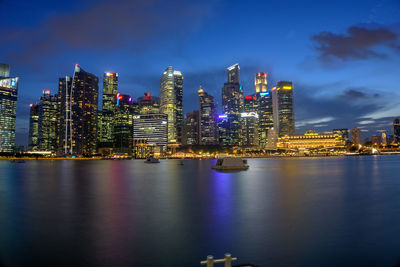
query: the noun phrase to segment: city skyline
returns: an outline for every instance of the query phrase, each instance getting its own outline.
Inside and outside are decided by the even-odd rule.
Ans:
[[[379,130],[386,130],[390,133],[393,118],[400,115],[398,88],[400,81],[394,70],[399,58],[398,21],[400,6],[398,1],[372,1],[332,2],[317,3],[307,0],[301,5],[295,1],[285,3],[297,8],[288,9],[281,3],[257,2],[240,3],[223,1],[207,1],[201,4],[185,1],[176,2],[169,8],[157,1],[138,6],[136,11],[148,15],[151,10],[162,18],[175,17],[172,24],[177,33],[172,37],[165,35],[166,26],[152,24],[149,18],[144,19],[142,26],[151,29],[148,36],[120,40],[127,33],[141,33],[141,28],[126,29],[134,22],[129,17],[113,21],[109,26],[100,21],[96,29],[116,29],[109,41],[97,38],[105,32],[97,30],[91,35],[66,31],[67,42],[58,35],[56,29],[65,30],[67,24],[77,18],[90,18],[96,11],[108,18],[113,18],[112,12],[105,14],[109,7],[104,0],[97,3],[72,1],[66,9],[62,2],[47,6],[45,2],[35,4],[25,1],[14,2],[5,0],[0,3],[2,29],[7,33],[2,38],[2,62],[11,65],[10,75],[20,77],[17,113],[17,144],[27,144],[29,117],[29,104],[35,103],[45,88],[56,94],[58,78],[70,74],[72,64],[78,63],[91,73],[99,77],[108,71],[118,73],[121,92],[131,95],[135,99],[147,91],[159,97],[159,79],[161,71],[170,65],[180,70],[185,78],[183,92],[184,114],[194,111],[197,106],[197,91],[200,85],[215,98],[216,105],[221,108],[220,89],[226,79],[225,67],[238,63],[241,67],[241,81],[245,96],[254,92],[254,75],[259,72],[268,73],[268,83],[269,89],[280,80],[291,80],[295,86],[294,101],[296,132],[305,133],[309,128],[321,132],[339,128],[364,127],[366,135],[373,135]],[[132,9],[132,1],[118,0],[115,9]],[[238,42],[225,42],[232,33],[238,33]],[[241,18],[236,21],[227,20],[227,14]],[[33,10],[28,15],[17,7],[22,7]],[[91,29],[87,22],[83,22],[83,32]],[[344,15],[340,22],[334,17],[338,12]],[[36,35],[29,39],[28,29]],[[177,4],[180,8],[171,11]],[[171,12],[164,15],[164,9]]]

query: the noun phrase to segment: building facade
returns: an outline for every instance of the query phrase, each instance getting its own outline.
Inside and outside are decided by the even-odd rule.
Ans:
[[[272,89],[273,104],[274,126],[278,131],[279,136],[290,135],[294,135],[295,131],[295,126],[293,104],[293,87],[292,82],[282,81],[277,82],[277,86]]]
[[[37,151],[39,150],[38,145],[38,140],[39,120],[39,106],[36,104],[30,104],[30,112],[29,129],[28,146],[28,150],[31,151]]]
[[[398,144],[400,143],[400,118],[395,118],[393,122],[393,130],[394,142]]]
[[[10,153],[14,151],[15,143],[15,136],[16,114],[17,101],[18,91],[18,82],[19,78],[17,77],[12,78],[8,77],[0,77],[0,152],[6,152]],[[1,69],[2,69],[0,75],[4,76],[8,76],[9,72],[9,68],[7,64],[2,64]]]
[[[133,134],[134,142],[138,141],[137,143],[159,146],[165,151],[167,147],[168,141],[168,118],[166,114],[147,114],[145,115],[135,115],[133,118],[133,128],[134,126]]]
[[[160,112],[160,101],[159,97],[153,96],[152,96],[150,92],[146,92],[144,96],[138,98],[139,112],[141,115],[152,114],[159,114]]]
[[[242,88],[240,84],[240,68],[238,64],[233,65],[227,68],[228,74],[228,81],[224,85],[222,89],[222,112],[225,114],[240,114],[243,110],[243,92]]]
[[[241,129],[240,138],[240,146],[245,147],[249,147],[258,148],[259,146],[259,135],[258,131],[259,121],[259,117],[257,113],[255,112],[248,112],[244,113],[241,113],[240,116]]]
[[[240,146],[241,144],[241,127],[240,114],[222,114],[224,115],[219,115],[218,120],[219,142],[220,146]]]
[[[344,128],[340,129],[333,129],[332,131],[333,133],[338,135],[342,137],[346,143],[347,142],[349,141],[349,130]]]
[[[102,110],[98,120],[99,123],[98,132],[99,147],[109,149],[113,148],[114,134],[113,135],[114,127],[114,115],[116,107],[115,97],[118,91],[118,73],[106,72],[103,76],[103,83],[102,106]]]
[[[168,115],[168,142],[172,143],[176,142],[180,143],[182,138],[183,114],[183,77],[180,71],[175,70],[170,65],[163,73],[161,78],[160,89],[160,113]]]
[[[71,86],[72,78],[68,76],[59,78],[58,91],[57,98],[58,96],[58,116],[57,114],[58,120],[57,124],[58,134],[58,154],[61,155],[69,154],[71,151],[71,146],[72,142],[71,135]]]
[[[217,113],[217,107],[214,103],[214,97],[206,92],[201,88],[198,90],[199,104],[199,145],[216,145],[218,142]]]
[[[351,141],[353,144],[358,145],[362,144],[362,142],[361,129],[359,128],[352,128],[350,131],[350,135]]]
[[[184,145],[198,145],[199,143],[199,118],[200,118],[198,109],[194,111],[189,113],[188,112],[185,119],[184,120],[183,134],[182,143]]]
[[[71,109],[70,110],[70,121],[71,128],[70,132],[71,136],[70,141],[71,141],[69,154],[86,155],[92,155],[96,153],[97,129],[98,92],[98,77],[83,70],[80,66],[76,65],[75,67],[74,74],[71,85],[70,102]]]
[[[138,107],[137,103],[133,101],[132,97],[128,95],[117,94],[115,97],[115,103],[116,103],[114,115],[113,132],[113,143],[114,145],[113,150],[115,153],[122,154],[131,155],[133,152],[133,117],[138,114]]]
[[[330,148],[342,148],[345,146],[345,142],[342,137],[341,137],[336,134],[332,133],[327,133],[319,134],[312,131],[309,131],[305,134],[291,135],[287,135],[279,137],[277,146],[278,148],[295,149],[307,149]]]
[[[51,95],[51,90],[43,90],[43,95],[40,99],[38,105],[37,103],[38,109],[38,150],[43,151],[57,152],[58,144],[58,130],[57,126],[58,114],[58,99],[57,95]]]
[[[256,74],[255,77],[254,86],[256,95],[258,93],[266,92],[268,91],[267,74],[268,73],[264,73],[260,72]]]
[[[257,96],[256,94],[258,104],[257,105],[257,113],[259,117],[259,142],[260,148],[265,149],[268,143],[268,136],[272,136],[273,137],[275,135],[269,135],[269,131],[274,127],[273,114],[273,105],[272,96],[271,92],[268,91],[266,92],[257,93]]]

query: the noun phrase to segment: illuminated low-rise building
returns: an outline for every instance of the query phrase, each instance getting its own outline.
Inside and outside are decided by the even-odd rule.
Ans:
[[[349,141],[349,130],[344,128],[342,129],[333,129],[332,131],[333,133],[338,135],[342,137],[346,143],[347,142]]]
[[[320,134],[313,131],[309,131],[305,134],[287,135],[278,138],[277,148],[294,149],[306,149],[329,148],[335,148],[344,147],[345,143],[344,139],[336,134],[332,133],[324,133]]]

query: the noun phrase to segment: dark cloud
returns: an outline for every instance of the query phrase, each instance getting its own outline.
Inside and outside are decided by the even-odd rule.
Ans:
[[[85,51],[89,50],[108,51],[114,48],[127,48],[134,52],[160,45],[165,42],[182,39],[192,30],[199,26],[204,18],[208,15],[211,9],[210,1],[193,2],[185,0],[164,1],[160,0],[116,0],[112,1],[100,0],[86,9],[50,17],[44,20],[41,25],[36,28],[20,28],[8,30],[3,29],[5,34],[1,35],[0,40],[1,44],[13,48],[6,51],[6,57],[11,58],[15,61],[26,63],[45,56],[53,55],[64,50],[74,50]]]
[[[343,97],[347,99],[357,99],[374,98],[379,98],[381,95],[377,93],[372,94],[368,92],[362,90],[366,89],[364,88],[352,88],[345,90],[341,95],[341,97]]]
[[[320,60],[327,62],[331,61],[334,59],[347,60],[356,59],[381,58],[386,57],[386,54],[377,51],[376,46],[384,46],[388,48],[400,51],[399,46],[397,43],[398,35],[394,32],[387,28],[368,29],[361,27],[354,26],[347,29],[347,34],[337,34],[330,32],[323,32],[313,35],[310,39],[316,43],[315,49],[320,53]]]

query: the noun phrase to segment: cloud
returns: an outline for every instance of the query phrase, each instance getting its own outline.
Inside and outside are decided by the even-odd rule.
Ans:
[[[213,0],[198,2],[192,2],[185,0],[164,1],[160,0],[116,0],[112,1],[100,0],[86,9],[78,9],[74,12],[48,17],[38,26],[34,28],[24,28],[2,29],[3,33],[0,37],[0,43],[5,47],[10,49],[6,50],[6,57],[22,63],[30,63],[39,58],[60,53],[64,50],[93,51],[107,51],[126,48],[133,53],[138,53],[143,50],[171,41],[182,40],[206,18],[210,13],[212,5],[208,3]]]
[[[321,123],[331,122],[331,121],[335,120],[335,118],[330,116],[327,117],[317,118],[301,120],[302,121],[296,121],[296,128],[302,127],[305,126],[310,125],[314,125],[315,127],[323,127],[328,125],[321,125]],[[316,125],[313,124],[318,124]]]
[[[399,46],[397,43],[398,35],[394,32],[387,28],[370,29],[356,26],[349,27],[346,34],[337,34],[330,32],[321,32],[312,36],[311,39],[316,44],[315,48],[319,53],[319,59],[325,62],[330,62],[335,59],[346,60],[360,59],[377,58],[383,58],[387,56],[382,52],[378,52],[377,46],[383,46],[392,50],[400,51]]]
[[[359,121],[358,124],[362,125],[366,125],[375,123],[375,121],[373,120],[362,120],[364,121]]]

